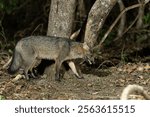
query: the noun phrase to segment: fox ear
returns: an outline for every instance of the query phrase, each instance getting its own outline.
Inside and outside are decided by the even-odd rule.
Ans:
[[[85,50],[89,50],[90,49],[86,42],[83,43],[83,47]]]

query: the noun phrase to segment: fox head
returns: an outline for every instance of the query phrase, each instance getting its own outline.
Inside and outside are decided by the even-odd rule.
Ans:
[[[81,58],[90,63],[90,65],[93,61],[93,59],[91,51],[89,47],[84,41],[84,43],[74,42],[76,43],[72,43],[71,47],[70,50],[71,48],[70,53],[68,58],[73,59]]]

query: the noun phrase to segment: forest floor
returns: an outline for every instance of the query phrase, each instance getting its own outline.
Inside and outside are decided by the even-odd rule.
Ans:
[[[44,78],[40,77],[35,79],[32,78],[28,81],[25,79],[14,80],[14,79],[16,75],[9,75],[6,70],[5,70],[1,67],[8,61],[8,57],[2,56],[4,57],[0,57],[0,98],[3,99],[36,99],[69,99],[88,99],[97,100],[101,99],[104,100],[119,99],[120,96],[123,89],[129,84],[137,84],[143,86],[150,94],[150,64],[148,61],[144,62],[138,61],[139,62],[129,63],[123,63],[125,64],[120,63],[116,65],[114,65],[110,67],[101,68],[99,67],[103,65],[101,64],[97,66],[100,66],[96,68],[88,67],[83,64],[82,63],[81,68],[84,78],[85,79],[78,79],[69,74],[71,72],[66,72],[64,76],[61,80],[61,82],[57,82],[54,78]],[[146,58],[141,58],[144,59]]]
[[[15,78],[17,74],[13,75],[9,75],[6,69],[3,69],[3,65],[7,63],[12,53],[10,49],[13,49],[17,41],[22,38],[31,35],[46,35],[48,23],[48,8],[44,0],[43,3],[39,2],[27,4],[25,4],[21,7],[19,9],[15,9],[11,14],[6,14],[1,19],[2,24],[0,28],[1,33],[0,42],[0,99],[15,99],[19,100],[26,99],[46,99],[50,100],[55,99],[75,99],[108,100],[112,100],[119,99],[122,92],[125,87],[130,84],[137,84],[144,87],[144,88],[150,95],[150,32],[150,28],[149,24],[144,26],[144,29],[138,30],[129,26],[131,29],[124,34],[121,38],[115,39],[114,40],[116,31],[119,31],[117,26],[112,33],[109,39],[107,38],[103,44],[104,49],[100,50],[101,54],[96,59],[96,64],[91,66],[84,63],[79,65],[85,79],[78,79],[73,75],[71,71],[65,73],[63,77],[60,82],[55,81],[54,77],[50,78],[49,77],[41,76],[37,78],[32,78],[29,80],[23,79],[17,79]],[[112,22],[114,18],[114,13],[108,20],[101,33],[106,30]],[[144,16],[145,21],[148,21],[149,15]],[[131,23],[132,18],[129,17],[127,24]],[[81,25],[82,22],[77,22],[77,27]],[[36,7],[40,12],[35,12]],[[149,5],[146,10],[149,11]],[[136,98],[136,96],[134,95],[131,97]],[[132,13],[130,13],[135,15],[135,11]],[[114,12],[116,16],[118,12]],[[100,41],[101,37],[97,40]],[[98,36],[102,36],[101,34]]]

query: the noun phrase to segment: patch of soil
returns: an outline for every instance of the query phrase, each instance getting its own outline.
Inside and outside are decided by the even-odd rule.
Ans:
[[[137,84],[143,86],[150,94],[150,64],[148,63],[138,63],[118,64],[118,65],[103,69],[101,68],[91,68],[84,65],[85,64],[81,65],[82,72],[84,73],[84,79],[78,79],[73,76],[70,72],[66,72],[64,76],[61,80],[61,82],[58,82],[53,79],[55,78],[49,79],[51,78],[44,78],[40,77],[36,79],[31,78],[28,82],[26,79],[20,79],[16,81],[12,81],[15,77],[15,75],[11,76],[7,74],[6,70],[3,70],[2,67],[5,63],[7,60],[1,58],[0,69],[0,96],[4,98],[5,99],[15,99],[19,100],[24,99],[90,99],[94,100],[103,99],[119,99],[119,98],[124,87],[125,87],[129,84]]]

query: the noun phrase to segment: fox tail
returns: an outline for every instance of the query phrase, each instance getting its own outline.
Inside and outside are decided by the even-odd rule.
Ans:
[[[10,74],[14,74],[18,71],[21,66],[22,62],[22,58],[20,53],[16,50],[15,50],[11,63],[8,69],[8,73]]]

